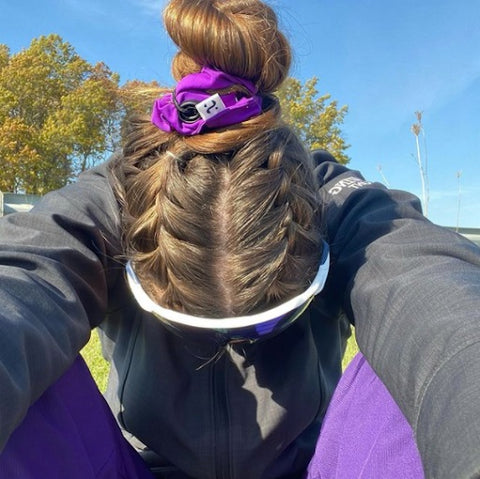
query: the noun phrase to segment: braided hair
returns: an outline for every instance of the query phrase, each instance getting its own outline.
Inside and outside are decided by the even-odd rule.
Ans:
[[[306,289],[316,272],[322,248],[319,222],[317,189],[310,156],[292,130],[282,121],[280,107],[274,94],[287,75],[291,60],[290,47],[279,29],[274,11],[259,0],[171,0],[164,11],[165,27],[180,49],[173,61],[172,69],[177,80],[207,65],[254,82],[263,98],[263,113],[239,124],[189,137],[159,130],[144,116],[132,118],[122,157],[113,164],[112,171],[117,195],[122,205],[125,253],[134,262],[137,274],[148,293],[163,306],[198,316],[225,317],[253,313],[286,300]]]

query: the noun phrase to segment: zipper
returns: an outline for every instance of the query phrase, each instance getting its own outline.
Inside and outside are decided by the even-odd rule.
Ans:
[[[231,449],[229,429],[229,416],[226,386],[226,378],[228,358],[228,350],[220,358],[212,364],[212,405],[213,429],[214,433],[213,438],[214,442],[213,446],[214,454],[214,477],[217,479],[229,479],[231,475],[230,471],[231,465],[230,461]]]

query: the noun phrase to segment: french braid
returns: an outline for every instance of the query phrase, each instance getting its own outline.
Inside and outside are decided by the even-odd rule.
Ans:
[[[174,133],[164,133],[151,124],[148,117],[132,118],[123,156],[116,161],[112,169],[118,197],[122,205],[126,255],[134,261],[137,273],[144,287],[155,300],[166,307],[202,316],[221,317],[248,314],[285,300],[305,290],[317,270],[321,251],[317,192],[310,157],[290,128],[281,122],[278,102],[271,92],[285,79],[290,60],[288,45],[278,30],[273,12],[259,0],[172,0],[167,7],[165,21],[171,35],[181,49],[174,62],[174,71],[182,75],[198,70],[199,65],[209,63],[230,73],[240,73],[256,81],[264,98],[264,113],[239,125],[187,138]],[[228,42],[221,47],[231,53],[214,63],[215,53],[199,41],[194,42],[195,34],[188,22],[180,22],[178,32],[172,33],[174,18],[196,18],[196,30],[208,19],[208,28],[215,30],[218,22],[224,39],[233,38],[233,47],[229,49]],[[257,29],[244,27],[249,21],[270,29],[263,34],[269,39],[260,47],[258,41],[237,40]],[[227,35],[224,30],[236,27],[241,33]],[[277,54],[267,48],[277,48],[280,43],[283,49]],[[248,49],[239,51],[235,46],[240,43]],[[261,66],[266,65],[267,75]]]

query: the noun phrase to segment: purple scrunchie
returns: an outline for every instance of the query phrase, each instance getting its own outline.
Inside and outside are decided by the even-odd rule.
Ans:
[[[174,93],[169,93],[155,100],[151,119],[152,123],[162,130],[168,132],[175,131],[182,135],[189,136],[201,133],[204,127],[214,129],[240,123],[260,114],[262,110],[262,101],[253,82],[204,66],[199,73],[194,73],[186,76],[178,83]],[[235,85],[240,85],[246,88],[251,96],[247,97],[239,97],[237,92],[213,95],[207,91],[217,91],[231,87]],[[193,121],[182,120],[178,111],[183,105],[188,105],[199,117]]]

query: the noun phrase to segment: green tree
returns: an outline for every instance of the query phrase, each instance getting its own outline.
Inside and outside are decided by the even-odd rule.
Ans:
[[[349,147],[342,135],[341,127],[348,109],[347,105],[339,107],[337,101],[331,99],[330,94],[319,95],[317,88],[318,79],[314,77],[302,84],[298,79],[290,78],[285,82],[277,93],[281,103],[284,117],[310,149],[320,148],[329,151],[340,162],[346,164],[349,160],[346,151]]]
[[[119,128],[120,137],[124,137],[126,122],[131,115],[140,114],[150,114],[154,100],[162,94],[165,90],[156,81],[146,82],[138,80],[133,80],[125,83],[119,90],[120,100],[122,106],[119,117],[116,118],[115,123],[116,127]]]
[[[0,44],[0,72],[8,63],[10,54],[8,46],[3,44]]]
[[[0,191],[17,192],[21,187],[22,179],[31,176],[36,164],[41,161],[36,148],[36,133],[34,129],[26,124],[19,118],[6,118],[0,126],[0,161],[2,165],[2,170],[0,174]]]
[[[34,39],[28,48],[12,55],[6,45],[0,45],[0,190],[41,194],[60,187],[73,179],[80,172],[95,165],[120,146],[126,119],[134,112],[149,112],[153,100],[161,90],[157,82],[130,81],[119,87],[119,76],[102,63],[92,65],[78,55],[72,46],[62,40],[60,36],[54,34]],[[345,164],[349,159],[345,152],[348,147],[340,131],[348,107],[340,107],[327,95],[319,96],[316,88],[317,79],[313,78],[302,85],[297,79],[289,79],[278,93],[281,101],[285,117],[309,148],[325,148]]]
[[[89,76],[74,89],[63,96],[57,110],[52,113],[44,127],[44,143],[49,145],[52,154],[63,147],[69,152],[70,167],[71,171],[75,175],[95,165],[105,157],[105,153],[113,151],[119,143],[117,127],[112,127],[111,121],[122,108],[118,88],[118,75],[112,73],[102,62],[90,69]]]
[[[118,75],[114,74],[103,64],[91,65],[77,54],[72,46],[64,41],[56,34],[35,38],[27,48],[12,56],[5,45],[0,45],[0,135],[5,137],[0,143],[0,175],[2,188],[30,193],[43,193],[62,186],[72,179],[77,173],[99,161],[112,141],[110,137],[109,120],[120,106],[118,94]]]

